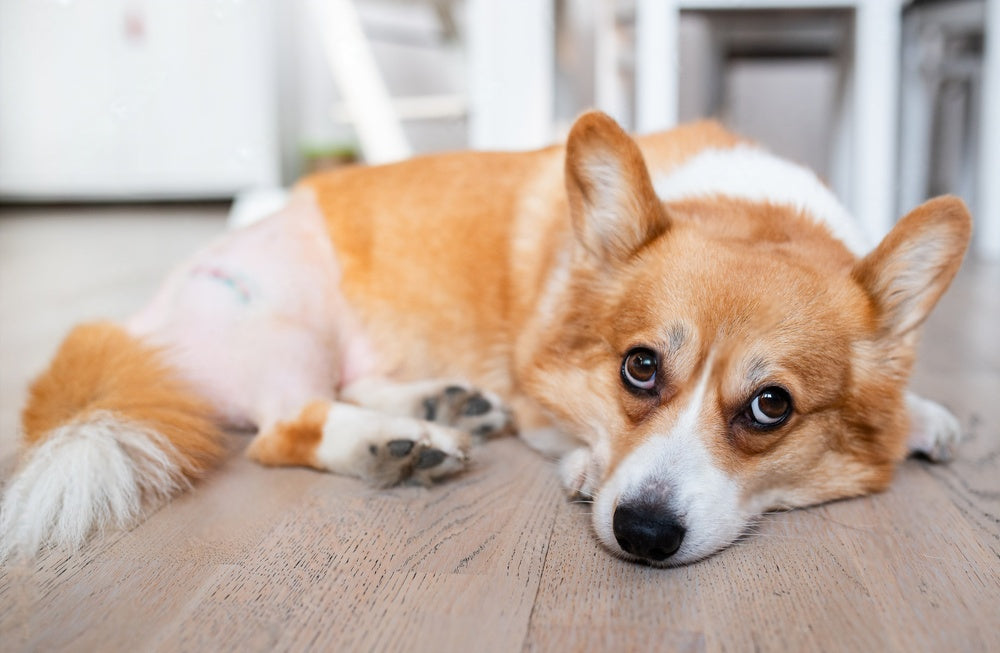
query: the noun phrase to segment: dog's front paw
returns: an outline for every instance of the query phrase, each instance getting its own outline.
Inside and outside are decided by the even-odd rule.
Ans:
[[[407,480],[413,480],[425,485],[430,484],[464,469],[468,460],[469,436],[460,430],[426,423],[421,434],[414,437],[397,437],[368,443],[367,451],[368,459],[364,476],[374,484],[385,487]]]
[[[910,453],[924,456],[934,462],[948,462],[954,458],[958,445],[966,438],[958,418],[943,406],[933,401],[908,393],[907,402],[911,423],[908,444]]]
[[[512,413],[495,394],[462,384],[452,383],[421,399],[419,410],[423,419],[456,428],[478,438],[485,439],[515,432]]]
[[[591,449],[587,447],[579,447],[562,457],[559,462],[559,475],[565,490],[571,499],[591,499],[598,485],[600,472],[599,467]]]

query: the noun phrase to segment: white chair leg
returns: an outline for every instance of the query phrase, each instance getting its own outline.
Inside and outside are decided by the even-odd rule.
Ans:
[[[594,103],[596,108],[606,113],[628,129],[631,121],[626,113],[626,103],[619,72],[620,48],[617,35],[616,4],[615,0],[596,0],[594,8]]]
[[[855,212],[862,225],[873,239],[880,239],[891,227],[894,221],[897,96],[900,32],[900,0],[868,0],[858,4],[856,16],[856,32],[854,74],[856,84],[854,120],[855,132],[853,153],[854,169],[852,188]]]
[[[677,123],[678,116],[679,42],[679,22],[680,10],[678,0],[636,0],[636,58],[636,132],[646,132],[669,128]]]
[[[359,16],[351,0],[312,0],[311,7],[322,33],[326,57],[339,91],[343,96],[352,122],[355,127],[365,159],[370,163],[384,163],[409,157],[411,150],[400,121],[393,109],[391,99],[362,28]]]
[[[904,214],[922,202],[927,196],[931,164],[930,158],[933,106],[937,86],[936,73],[933,78],[923,69],[926,56],[919,32],[919,25],[915,20],[907,29],[904,44],[903,68],[901,74],[900,137],[899,150],[899,188],[897,202],[897,213]]]
[[[852,138],[855,128],[854,122],[855,92],[854,55],[842,47],[837,60],[837,71],[834,114],[830,144],[830,158],[829,183],[839,200],[847,206],[855,207],[853,188],[853,151],[856,145]]]
[[[481,149],[528,149],[549,144],[554,136],[554,2],[539,0],[467,0],[469,119],[470,146]]]
[[[982,136],[980,141],[979,180],[979,213],[977,217],[978,253],[984,258],[1000,261],[1000,2],[986,1],[986,13],[983,76],[983,91],[981,121]]]

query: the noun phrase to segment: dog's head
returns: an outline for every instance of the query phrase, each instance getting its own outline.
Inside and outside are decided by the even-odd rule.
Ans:
[[[657,198],[639,147],[609,117],[592,112],[579,119],[569,137],[566,156],[566,183],[574,236],[571,271],[552,306],[552,327],[532,366],[529,382],[548,409],[588,441],[592,453],[593,525],[600,540],[614,552],[663,564],[680,564],[703,558],[736,540],[756,516],[769,509],[802,506],[880,490],[888,484],[895,463],[905,455],[908,422],[903,393],[913,360],[916,332],[957,271],[969,239],[970,221],[964,205],[954,197],[931,200],[902,219],[874,251],[859,261],[818,223],[786,207],[712,198],[664,204]]]

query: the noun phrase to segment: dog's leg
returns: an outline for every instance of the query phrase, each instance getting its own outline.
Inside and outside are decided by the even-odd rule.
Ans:
[[[935,462],[946,462],[952,459],[958,445],[964,438],[960,423],[955,415],[938,403],[918,396],[912,393],[907,393],[906,400],[911,422],[908,446],[910,454],[920,454]]]
[[[389,415],[363,407],[339,402],[315,401],[305,406],[294,419],[282,421],[263,431],[248,446],[247,455],[257,462],[272,466],[305,466],[335,473],[358,477],[380,486],[389,486],[408,479],[428,484],[462,469],[466,464],[469,436],[460,430],[409,417]]]
[[[560,459],[582,447],[585,443],[579,439],[553,426],[531,428],[521,428],[519,434],[521,438],[527,445],[547,458]]]
[[[399,383],[380,378],[366,378],[352,383],[342,390],[340,396],[342,400],[357,404],[386,414],[416,418],[455,428],[481,439],[514,432],[512,413],[497,395],[461,382],[444,380],[431,380],[408,383]]]

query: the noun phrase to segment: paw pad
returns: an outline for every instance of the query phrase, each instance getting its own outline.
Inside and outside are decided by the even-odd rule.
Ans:
[[[461,411],[463,416],[475,416],[482,415],[489,412],[493,407],[492,403],[484,397],[477,393],[468,398],[463,405]]]
[[[417,469],[427,469],[435,467],[443,463],[447,456],[443,451],[435,449],[426,449],[419,454],[415,465]]]
[[[386,445],[389,452],[393,457],[400,458],[405,456],[411,452],[415,444],[412,440],[399,439],[390,441]]]
[[[392,486],[409,478],[423,484],[429,484],[464,468],[467,459],[466,452],[469,442],[468,435],[458,430],[431,424],[427,424],[423,433],[409,437],[398,437],[379,443],[371,443],[367,449],[372,454],[366,475],[378,486]]]
[[[513,431],[513,420],[510,412],[495,395],[469,387],[452,384],[443,388],[440,392],[424,398],[421,403],[422,416],[425,420],[454,427],[477,437],[486,438]]]

